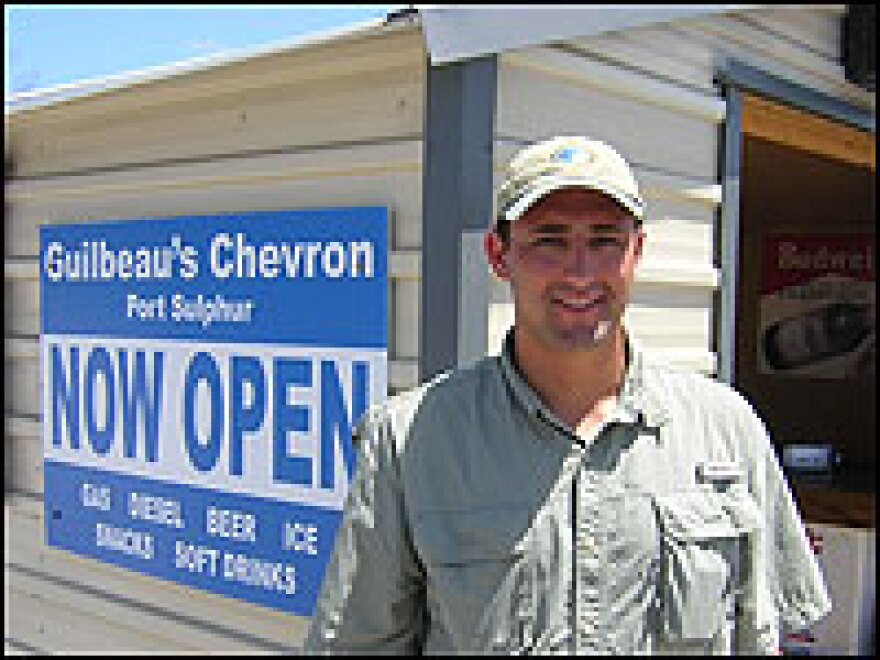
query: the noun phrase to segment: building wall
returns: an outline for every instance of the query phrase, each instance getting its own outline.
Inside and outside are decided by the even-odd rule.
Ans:
[[[14,114],[7,123],[15,161],[14,180],[8,185],[5,236],[5,412],[6,651],[81,652],[286,652],[301,645],[308,620],[164,582],[46,547],[43,540],[41,410],[39,264],[39,226],[45,223],[74,223],[184,215],[203,215],[307,207],[387,206],[390,212],[389,389],[395,391],[415,384],[418,368],[422,131],[425,92],[424,45],[417,29],[384,30],[271,55]]]
[[[630,328],[646,350],[674,365],[714,374],[717,366],[713,309],[722,279],[718,256],[718,227],[722,200],[720,154],[726,105],[715,79],[719,68],[732,59],[815,91],[873,111],[874,95],[846,82],[840,59],[840,21],[844,5],[774,6],[644,27],[503,53],[500,57],[495,146],[496,179],[509,156],[522,145],[557,134],[583,134],[612,143],[633,165],[648,205],[646,250],[629,313]],[[497,350],[513,315],[508,289],[495,281],[490,299],[490,349]]]

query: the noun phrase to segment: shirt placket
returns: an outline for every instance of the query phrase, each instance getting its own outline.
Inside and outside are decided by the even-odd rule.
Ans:
[[[573,544],[575,574],[573,582],[574,586],[574,636],[576,644],[576,653],[592,655],[603,652],[602,638],[601,605],[601,565],[599,536],[600,532],[598,498],[599,489],[595,472],[590,469],[589,462],[585,454],[573,485],[574,489],[573,526],[574,533]]]

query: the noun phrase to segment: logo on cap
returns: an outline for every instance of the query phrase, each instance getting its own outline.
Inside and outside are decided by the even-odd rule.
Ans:
[[[572,164],[580,163],[587,164],[592,163],[594,159],[592,154],[574,147],[568,147],[553,155],[552,160],[560,161],[565,163]]]

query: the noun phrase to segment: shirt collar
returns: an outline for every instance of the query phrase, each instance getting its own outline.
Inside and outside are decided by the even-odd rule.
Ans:
[[[628,364],[616,410],[612,415],[611,420],[631,423],[640,423],[650,427],[659,427],[668,420],[667,407],[659,394],[647,386],[646,379],[645,356],[638,343],[627,332],[626,337]],[[515,362],[513,327],[505,337],[500,358],[502,372],[519,404],[531,415],[542,416],[560,425],[563,424],[550,409],[543,403],[535,390],[530,386],[521,373]]]

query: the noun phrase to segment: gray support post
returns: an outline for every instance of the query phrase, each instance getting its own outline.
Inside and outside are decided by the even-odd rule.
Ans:
[[[482,328],[472,327],[471,319],[460,318],[462,310],[462,287],[471,285],[467,277],[462,277],[463,236],[484,230],[490,225],[493,205],[493,145],[497,71],[496,55],[428,68],[424,151],[423,158],[423,211],[420,346],[420,379],[424,381],[458,364],[462,355],[462,325],[467,331],[466,354],[478,353],[481,331],[483,352],[486,348],[488,329],[485,322]],[[466,311],[481,308],[475,296],[485,298],[484,308],[488,305],[488,283],[473,282],[482,292],[468,291]],[[478,326],[480,313],[472,317]]]
[[[735,87],[727,87],[727,105],[723,146],[722,199],[721,217],[717,234],[720,241],[721,284],[718,314],[717,375],[719,380],[728,384],[734,384],[736,359],[736,319],[739,273],[740,213],[740,181],[742,165],[743,134],[742,129],[743,99],[741,91]]]

